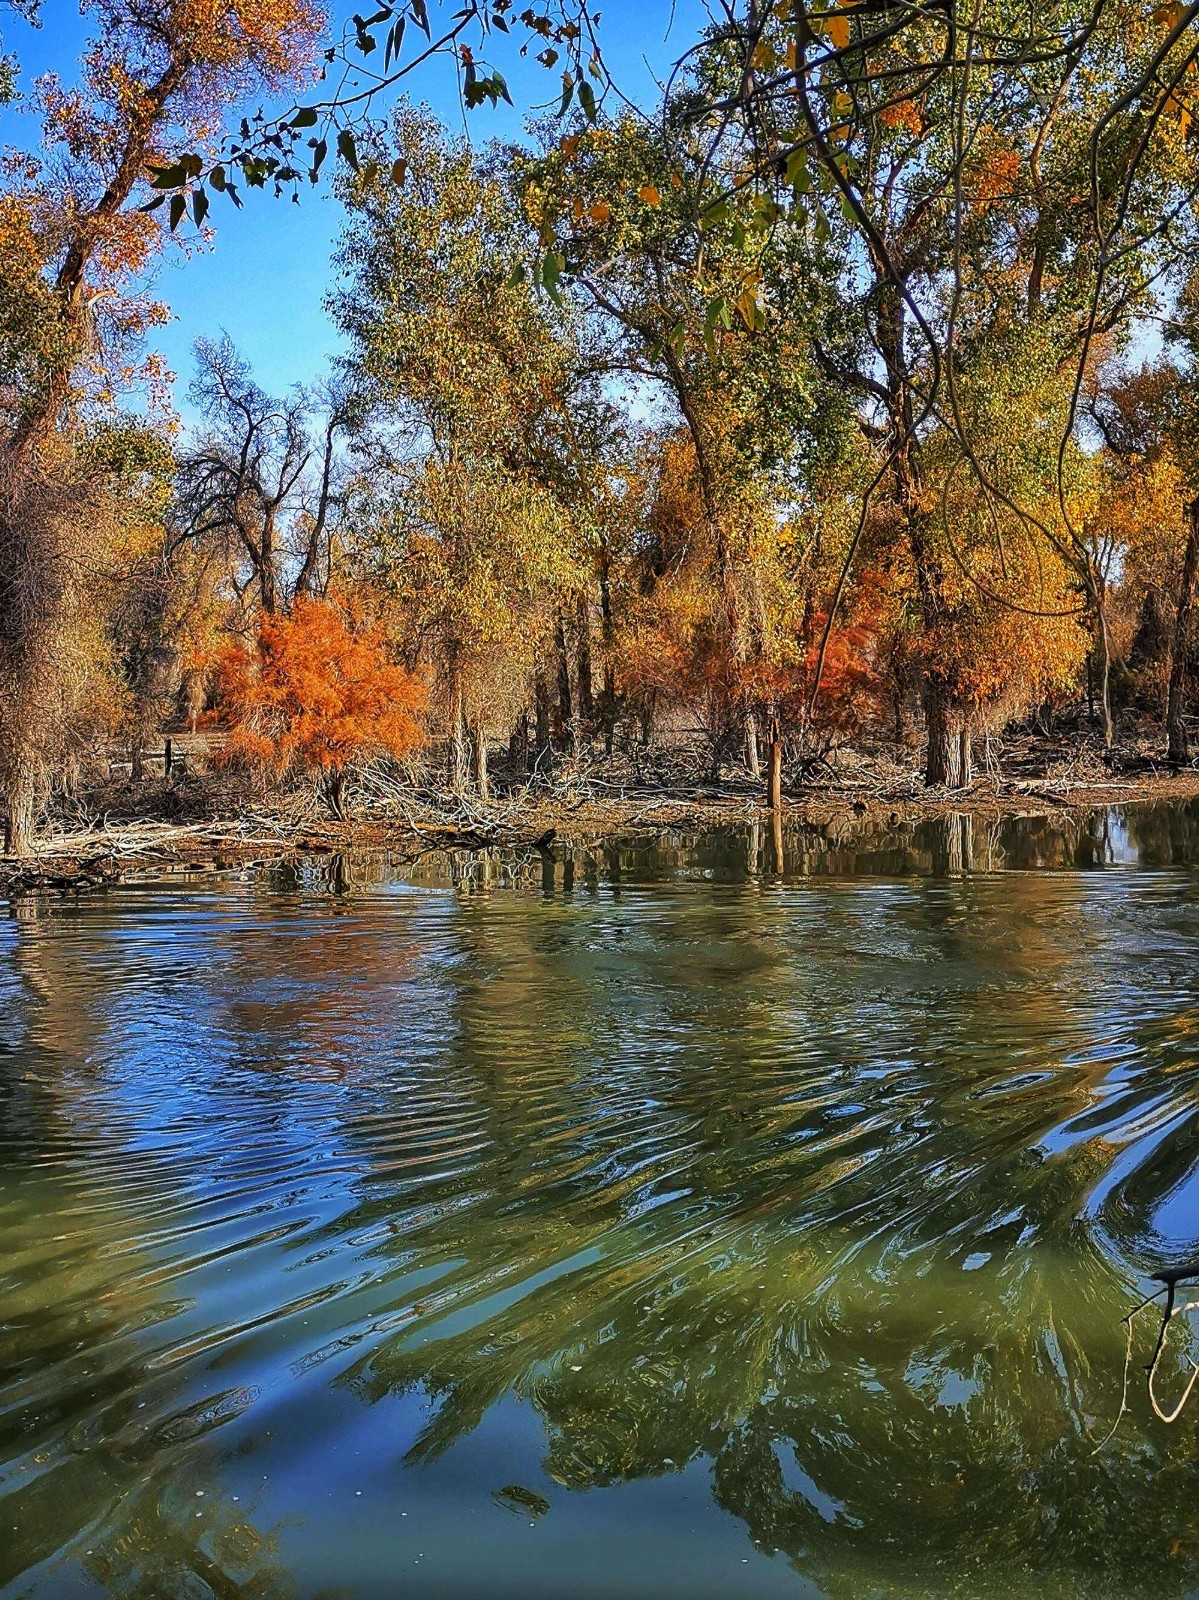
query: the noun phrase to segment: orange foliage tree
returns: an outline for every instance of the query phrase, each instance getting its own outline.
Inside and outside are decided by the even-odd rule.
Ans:
[[[331,602],[306,596],[298,599],[289,615],[264,615],[250,648],[230,647],[218,661],[218,679],[224,711],[231,726],[227,755],[263,764],[277,772],[306,771],[317,775],[324,797],[335,817],[343,814],[345,780],[350,766],[384,756],[403,758],[423,740],[419,713],[425,701],[420,681],[388,659],[383,634],[375,628],[354,629]]]

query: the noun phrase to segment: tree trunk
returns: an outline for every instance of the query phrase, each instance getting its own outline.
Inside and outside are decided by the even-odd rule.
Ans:
[[[529,764],[530,756],[529,723],[527,710],[521,710],[514,722],[508,745],[508,761],[514,767]]]
[[[746,715],[745,728],[745,758],[750,777],[756,780],[761,776],[757,722],[755,714],[751,711]]]
[[[576,635],[575,650],[578,718],[585,736],[591,732],[595,713],[591,644],[591,610],[589,600],[585,594],[579,594],[576,604]]]
[[[568,749],[573,748],[573,714],[569,663],[563,618],[559,614],[555,638],[557,703],[556,707],[557,723],[555,741],[559,748]]]
[[[1105,751],[1110,752],[1113,744],[1114,732],[1110,698],[1110,642],[1103,599],[1097,599],[1096,619],[1098,683],[1099,701]]]
[[[30,751],[17,749],[10,754],[8,779],[4,794],[7,810],[4,832],[5,854],[22,857],[31,853],[33,843],[37,778],[36,762]]]
[[[487,760],[487,748],[486,737],[480,722],[476,721],[470,729],[470,748],[473,780],[480,799],[487,801],[490,797],[490,790]]]
[[[656,695],[655,691],[649,691],[643,698],[640,711],[640,744],[642,748],[648,748],[652,740],[654,727],[656,704]]]
[[[973,783],[973,753],[971,729],[968,720],[963,722],[958,734],[958,760],[957,781],[960,787],[967,788]]]
[[[324,790],[326,801],[333,816],[340,821],[344,818],[345,773],[340,769],[331,769],[325,777]]]
[[[780,729],[777,717],[771,717],[768,732],[767,787],[767,806],[773,811],[780,812],[782,805],[782,750]]]
[[[953,762],[947,703],[943,685],[931,678],[926,681],[924,693],[924,705],[927,733],[927,747],[924,778],[926,786],[946,786],[951,780]]]
[[[535,680],[535,760],[541,758],[550,750],[552,743],[552,712],[549,686],[544,674],[539,670]]]
[[[617,707],[614,661],[614,624],[609,571],[609,556],[605,547],[601,558],[600,581],[601,636],[603,647],[603,665],[601,701],[606,755],[612,756]]]
[[[1167,759],[1173,765],[1187,765],[1190,759],[1189,742],[1185,721],[1185,709],[1192,612],[1197,568],[1199,564],[1199,498],[1189,504],[1186,511],[1187,533],[1177,598],[1167,699],[1166,724],[1168,744]]]
[[[460,679],[456,672],[452,681],[450,700],[450,788],[452,793],[461,794],[467,790],[468,752],[467,730],[463,691]]]

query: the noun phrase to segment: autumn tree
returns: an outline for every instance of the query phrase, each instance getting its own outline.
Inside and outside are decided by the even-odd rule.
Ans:
[[[628,380],[674,410],[689,439],[689,460],[702,520],[690,533],[690,560],[703,560],[716,607],[704,627],[729,661],[723,682],[742,686],[731,698],[721,695],[730,729],[743,737],[750,770],[758,771],[758,720],[772,728],[777,720],[749,694],[747,669],[761,654],[766,630],[759,559],[769,559],[770,533],[759,542],[756,522],[763,505],[802,495],[812,464],[822,450],[835,450],[848,413],[811,357],[810,340],[828,300],[833,274],[818,241],[784,232],[771,244],[746,227],[754,202],[728,202],[697,231],[689,225],[705,180],[699,154],[679,153],[632,118],[589,126],[584,118],[521,169],[530,216],[567,271],[563,289],[605,328],[607,345]],[[664,114],[678,122],[687,106],[670,102]]]
[[[227,756],[261,764],[277,773],[310,772],[316,775],[325,799],[334,816],[343,816],[347,775],[352,767],[385,756],[401,759],[417,748],[424,734],[419,717],[424,701],[423,687],[411,674],[388,659],[385,637],[377,627],[353,625],[332,601],[300,595],[287,616],[264,614],[249,649],[233,643],[222,655],[218,673],[222,710],[230,726]]]
[[[1103,538],[1118,569],[1129,635],[1129,667],[1144,681],[1155,704],[1164,700],[1168,761],[1183,766],[1191,756],[1185,717],[1192,650],[1192,615],[1199,556],[1199,468],[1197,418],[1186,367],[1191,366],[1189,285],[1182,294],[1173,325],[1172,353],[1182,358],[1184,369],[1165,358],[1133,369],[1116,367],[1099,375],[1089,399],[1089,414],[1103,443],[1097,459],[1103,471],[1092,517],[1099,537]]]
[[[173,0],[97,0],[88,7],[97,27],[76,88],[45,78],[37,91],[49,156],[25,155],[8,160],[0,190],[0,662],[5,688],[0,726],[0,764],[10,850],[28,849],[60,671],[59,639],[75,598],[104,552],[88,519],[72,517],[63,487],[83,464],[75,439],[115,411],[121,389],[148,375],[136,356],[139,335],[162,314],[138,292],[140,276],[185,208],[180,193],[150,212],[154,164],[168,165],[172,150],[215,134],[225,108],[251,93],[282,84],[307,70],[325,19],[307,0],[226,0],[204,7]],[[202,221],[200,190],[191,205]]]
[[[351,221],[340,253],[349,283],[331,305],[350,342],[347,376],[376,433],[374,499],[363,520],[374,532],[366,553],[368,572],[399,599],[413,662],[430,659],[436,668],[450,755],[450,785],[487,789],[486,742],[529,698],[536,650],[549,655],[561,598],[574,587],[578,551],[556,467],[566,443],[567,403],[579,380],[578,351],[569,329],[515,274],[528,242],[504,183],[463,144],[447,143],[427,117],[404,109],[397,116],[391,140],[346,191]],[[409,175],[403,185],[392,181],[391,171],[406,161]]]

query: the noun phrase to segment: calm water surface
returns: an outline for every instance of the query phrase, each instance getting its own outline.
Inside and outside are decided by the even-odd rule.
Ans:
[[[1199,1255],[1199,860],[1199,813],[1182,808],[1043,822],[787,835],[781,844],[749,830],[556,859],[429,861],[405,876],[365,862],[135,886],[75,903],[26,903],[0,922],[0,1596],[465,1596],[608,1600],[905,1596],[1183,1596],[1199,1588],[1199,1405],[1172,1430],[1151,1421],[1140,1386],[1117,1433],[1097,1450],[1119,1407],[1125,1315],[1154,1266]],[[1187,1371],[1184,1330],[1169,1382]]]

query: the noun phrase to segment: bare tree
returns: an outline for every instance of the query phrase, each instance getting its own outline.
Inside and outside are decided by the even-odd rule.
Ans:
[[[328,585],[331,538],[345,494],[337,448],[347,419],[343,393],[328,382],[312,396],[297,388],[282,400],[269,396],[254,380],[250,368],[226,334],[218,341],[202,339],[196,345],[198,372],[188,394],[204,420],[204,427],[180,457],[175,512],[176,544],[191,540],[224,548],[229,562],[230,580],[239,598],[250,589],[264,614],[284,609],[295,594],[320,592]],[[319,402],[319,421],[314,431],[314,400]]]

